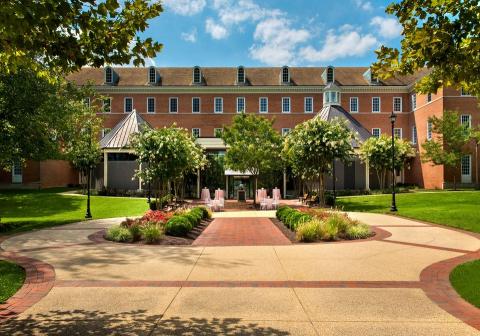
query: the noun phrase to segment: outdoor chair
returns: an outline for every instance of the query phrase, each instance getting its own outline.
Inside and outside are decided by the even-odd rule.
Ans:
[[[318,196],[312,196],[311,198],[306,200],[306,204],[309,206],[311,206],[317,203],[318,199]]]

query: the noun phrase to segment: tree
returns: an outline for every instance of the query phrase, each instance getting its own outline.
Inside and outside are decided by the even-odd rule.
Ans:
[[[432,132],[435,136],[430,140],[426,140],[422,145],[424,152],[421,159],[425,162],[430,162],[434,165],[442,165],[456,169],[459,168],[462,156],[465,152],[465,145],[470,141],[470,129],[460,123],[458,113],[450,111],[445,111],[445,112],[442,118],[434,117],[429,118],[429,120],[432,124]],[[454,190],[456,190],[456,177],[454,173]]]
[[[108,64],[127,64],[133,59],[134,66],[144,64],[144,57],[154,57],[163,46],[149,38],[143,40],[136,34],[144,31],[148,26],[148,20],[156,17],[163,11],[160,2],[144,0],[108,0],[104,1],[86,0],[45,0],[35,1],[5,0],[0,7],[0,73],[15,72],[20,68],[30,68],[40,72],[44,68],[66,72],[74,71],[86,65],[98,67]]]
[[[475,145],[475,161],[477,164],[476,163],[475,179],[477,187],[479,186],[479,178],[478,155],[478,151],[480,144],[480,125],[476,130],[472,131],[471,135],[471,139],[472,139]]]
[[[361,145],[359,153],[360,159],[376,171],[379,182],[380,189],[384,190],[387,172],[392,169],[392,138],[382,134],[380,137],[372,137],[367,140]],[[410,144],[406,141],[395,137],[395,169],[398,170],[402,169],[405,165],[409,157],[415,155],[414,150]]]
[[[181,180],[186,173],[195,172],[205,166],[206,162],[206,158],[201,147],[198,146],[190,135],[186,129],[179,128],[174,124],[170,127],[166,127],[158,129],[145,128],[141,132],[134,135],[131,140],[131,145],[137,156],[137,162],[142,165],[142,169],[138,169],[135,175],[144,181],[154,183],[157,187],[156,197],[157,203],[166,193],[169,182]]]
[[[85,97],[83,91],[70,84],[60,81],[52,82],[29,69],[20,68],[15,74],[0,74],[0,169],[10,170],[15,161],[36,160],[42,160],[60,157],[61,145],[59,138],[65,134],[73,114],[78,112],[77,103]]]
[[[356,137],[348,128],[345,121],[335,119],[332,121],[325,121],[318,118],[314,118],[298,125],[287,135],[283,150],[283,156],[291,166],[294,174],[300,177],[304,180],[309,180],[318,179],[320,204],[325,206],[325,184],[324,179],[326,175],[332,173],[332,163],[335,158],[345,162],[349,161],[352,157],[354,153],[352,142]]]
[[[421,0],[403,0],[396,3],[391,4],[386,8],[387,13],[396,15],[403,28],[403,37],[400,49],[383,46],[376,52],[378,60],[373,66],[373,70],[380,78],[386,78],[396,75],[412,74],[419,70],[428,69],[428,75],[418,83],[417,90],[422,93],[435,92],[442,86],[459,86],[480,97],[480,8],[478,0],[445,0],[441,1]]]
[[[282,137],[277,131],[273,129],[274,120],[269,119],[251,114],[245,114],[243,113],[234,117],[231,126],[225,127],[222,136],[222,138],[228,148],[225,157],[225,163],[228,168],[242,172],[250,172],[254,180],[254,189],[257,190],[258,184],[258,180],[260,173],[264,173],[272,170],[278,165],[282,165],[280,153],[282,141]],[[256,205],[256,192],[254,192],[254,205]]]

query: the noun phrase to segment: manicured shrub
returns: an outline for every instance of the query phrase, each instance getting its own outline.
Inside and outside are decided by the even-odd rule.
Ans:
[[[132,236],[132,241],[137,241],[141,239],[142,233],[142,226],[137,222],[129,227],[128,229],[130,232]]]
[[[322,223],[319,219],[313,219],[309,221],[301,224],[297,227],[297,229],[296,234],[297,240],[305,242],[312,242],[320,239],[322,231],[321,227]]]
[[[105,238],[108,240],[119,242],[130,242],[134,239],[129,229],[124,227],[116,226],[112,226],[114,227],[111,227],[107,230]]]
[[[295,230],[299,225],[311,220],[313,218],[309,215],[296,210],[292,210],[287,216],[284,222],[290,229]]]
[[[351,226],[350,220],[345,215],[338,213],[332,213],[326,220],[332,227],[336,227],[339,234],[345,234],[346,231],[349,226]]]
[[[191,223],[189,219],[185,218],[185,216],[174,216],[166,223],[165,228],[165,232],[170,235],[177,236],[185,236],[189,231],[193,229],[193,225]]]
[[[204,218],[204,213],[202,209],[198,207],[191,209],[190,214],[192,214],[197,217],[199,222]]]
[[[204,206],[201,206],[196,208],[196,209],[200,209],[202,212],[202,218],[205,219],[211,219],[212,217],[212,212],[208,208]]]
[[[143,227],[141,231],[143,239],[144,239],[147,244],[150,244],[158,242],[163,236],[164,233],[160,225],[152,222],[153,223],[149,223]]]
[[[185,214],[181,216],[185,218],[191,223],[192,227],[198,226],[197,225],[201,222],[200,221],[199,217],[194,214],[196,213],[192,213],[190,212]]]
[[[276,217],[281,221],[284,222],[286,218],[294,209],[291,208],[287,206],[280,206],[276,213]]]
[[[328,221],[322,221],[321,227],[320,238],[322,240],[328,241],[337,240],[338,238],[339,231],[338,230],[338,226],[336,226],[336,222],[334,221],[330,221],[326,220]]]
[[[347,228],[346,233],[346,238],[349,239],[364,239],[370,237],[372,234],[369,226],[364,224],[355,224],[357,225],[352,225]]]

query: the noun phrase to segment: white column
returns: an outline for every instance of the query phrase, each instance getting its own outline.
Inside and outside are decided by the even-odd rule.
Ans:
[[[199,200],[200,196],[200,169],[198,169],[197,172],[197,197]]]
[[[366,160],[365,165],[365,190],[370,190],[370,182],[369,178],[370,174],[369,166],[369,162],[370,161]]]
[[[139,178],[139,189],[141,192],[142,188],[142,180],[140,176]],[[142,170],[142,165],[140,162],[139,169],[141,173]]]
[[[105,188],[109,187],[108,186],[108,153],[106,152],[104,152],[104,179],[103,183]]]
[[[225,176],[226,180],[226,190],[225,199],[228,199],[228,177],[227,175]]]
[[[284,170],[283,175],[283,198],[286,199],[287,195],[287,189],[286,191],[287,185],[287,177],[286,170]]]

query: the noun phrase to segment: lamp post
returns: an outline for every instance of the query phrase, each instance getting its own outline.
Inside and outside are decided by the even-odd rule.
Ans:
[[[391,125],[392,137],[392,202],[390,211],[393,212],[397,212],[396,202],[395,195],[396,180],[395,171],[395,136],[394,132],[395,122],[397,117],[394,113],[393,110],[390,116]]]
[[[151,202],[151,183],[149,179],[148,184],[148,194],[147,203],[150,204]]]
[[[85,217],[87,219],[91,219],[92,217],[91,211],[90,208],[90,199],[91,173],[91,163],[89,159],[87,170],[87,207]],[[91,125],[89,125],[88,130],[89,145],[90,151],[92,146],[91,142],[92,136],[91,137],[92,130]]]

